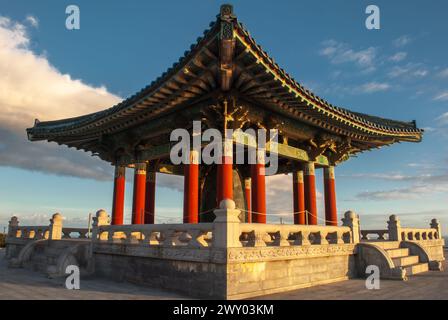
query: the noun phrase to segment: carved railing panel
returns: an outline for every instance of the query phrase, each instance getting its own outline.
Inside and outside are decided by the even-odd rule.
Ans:
[[[440,239],[440,235],[436,229],[428,228],[427,229],[423,228],[401,228],[401,237],[403,241],[418,241],[435,240]]]
[[[48,239],[49,235],[49,226],[16,226],[12,231],[10,235],[10,237],[18,239],[27,239],[31,240]]]
[[[325,245],[351,243],[351,230],[349,227],[327,226],[293,225],[283,225],[253,224],[243,223],[239,225],[241,233],[240,240],[242,247],[263,247],[272,246],[276,247],[291,246],[320,245]]]
[[[209,223],[203,223],[201,224],[172,224],[150,225],[105,225],[99,227],[98,236],[94,241],[103,241],[111,243],[120,243],[135,244],[147,246],[178,247],[182,247],[201,248],[211,246],[213,224]]]
[[[383,230],[361,230],[361,240],[365,241],[374,240],[387,240],[389,235],[389,230],[385,229]],[[377,237],[371,237],[372,235]]]
[[[62,239],[87,239],[88,237],[88,229],[86,228],[62,228]]]

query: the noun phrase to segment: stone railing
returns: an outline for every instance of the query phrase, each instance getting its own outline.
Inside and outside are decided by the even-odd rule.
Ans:
[[[58,212],[51,217],[49,226],[19,226],[19,222],[17,217],[13,216],[9,222],[7,240],[6,242],[11,241],[15,239],[26,240],[32,240],[49,239],[56,240],[61,239],[62,235],[62,217]]]
[[[49,226],[17,226],[12,230],[10,235],[14,238],[19,239],[30,239],[34,240],[41,239],[48,239],[49,235]]]
[[[359,242],[359,217],[351,212],[347,212],[343,220],[343,226],[276,225],[272,224],[258,224],[240,223],[239,218],[240,211],[235,208],[235,203],[230,200],[225,200],[220,203],[220,208],[214,211],[216,218],[213,223],[153,225],[110,225],[110,219],[105,211],[101,210],[96,213],[92,228],[92,238],[94,242],[100,243],[121,244],[119,243],[149,246],[202,248],[211,247],[220,248],[294,246],[340,244],[348,243],[353,244]]]
[[[410,241],[417,240],[415,241],[431,240],[435,240],[439,239],[439,236],[437,231],[433,229],[429,229],[407,228],[401,228],[401,240],[406,241]]]
[[[219,248],[272,247],[353,244],[358,243],[360,238],[359,217],[352,212],[346,212],[341,226],[294,225],[260,224],[239,223],[240,210],[236,209],[233,201],[225,200],[220,203],[220,208],[214,211],[216,218],[213,223],[186,224],[110,225],[109,215],[103,210],[99,210],[93,220],[91,236],[93,242],[100,244],[129,244],[152,247],[164,247],[207,248]],[[48,226],[20,226],[16,217],[11,218],[9,226],[8,238],[10,242],[14,239],[50,239],[54,240],[69,239],[87,239],[89,230],[85,228],[63,228],[61,214],[54,214]]]
[[[161,246],[165,247],[180,246],[194,248],[211,247],[213,223],[189,224],[177,224],[157,225],[153,224],[141,225],[109,225],[107,213],[101,209],[94,220],[92,237],[94,241],[98,241],[119,244],[119,243],[134,244],[139,244],[145,246]]]
[[[213,223],[187,224],[168,224],[126,225],[109,225],[110,221],[109,217],[103,209],[96,213],[92,228],[92,239],[97,242],[109,243],[120,244],[118,243],[133,244],[138,244],[144,246],[180,247],[199,248],[210,247],[212,243],[212,239]]]
[[[380,230],[381,229],[377,230],[361,230],[361,239],[362,241],[377,240],[384,240],[388,239],[389,232],[390,231],[386,229]],[[375,237],[370,237],[373,235]]]
[[[417,241],[436,240],[441,239],[441,227],[437,219],[432,219],[430,224],[430,228],[409,228],[401,227],[400,221],[396,215],[391,215],[389,219],[388,224],[389,240],[394,241]]]
[[[84,239],[88,238],[88,228],[62,228],[62,239]]]
[[[278,246],[307,245],[317,245],[338,244],[351,243],[352,236],[350,227],[346,226],[339,227],[335,226],[288,225],[251,224],[245,223],[240,225],[240,229],[241,233],[240,240],[243,247],[255,247]]]

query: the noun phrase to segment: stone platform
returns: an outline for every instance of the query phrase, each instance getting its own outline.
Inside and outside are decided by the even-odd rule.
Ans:
[[[132,300],[190,299],[189,297],[158,289],[141,287],[126,283],[119,283],[103,279],[93,278],[81,280],[81,290],[68,290],[64,288],[64,281],[60,279],[49,279],[38,273],[25,269],[7,269],[7,262],[4,258],[5,249],[0,249],[0,300],[16,300],[20,299],[43,300],[57,299],[64,300],[79,299],[84,300],[111,300],[115,299]],[[255,298],[258,299],[287,300],[307,300],[311,299],[322,300],[349,300],[372,299],[382,300],[399,299],[413,299],[417,300],[428,299],[448,299],[448,265],[444,261],[445,267],[443,272],[429,272],[417,275],[405,282],[390,280],[381,280],[381,290],[366,290],[363,279],[353,279],[346,281],[303,289]]]
[[[16,217],[12,217],[8,231],[6,257],[10,268],[34,270],[51,278],[64,279],[68,269],[77,266],[80,272],[82,283],[90,284],[96,289],[96,283],[89,280],[108,279],[117,282],[110,288],[126,288],[129,283],[162,290],[157,292],[177,292],[184,297],[236,300],[283,293],[283,297],[296,290],[366,277],[366,270],[375,266],[382,280],[406,280],[418,274],[442,270],[444,255],[440,224],[433,218],[429,228],[422,229],[401,227],[399,219],[393,214],[387,222],[388,229],[360,230],[359,216],[352,212],[346,212],[340,226],[305,225],[286,225],[241,223],[238,218],[240,211],[236,209],[233,201],[225,200],[214,212],[217,217],[213,223],[146,225],[110,225],[110,218],[104,210],[99,210],[93,220],[91,235],[87,238],[87,229],[63,227],[61,214],[54,214],[49,226],[20,226]],[[377,239],[369,239],[372,234]]]

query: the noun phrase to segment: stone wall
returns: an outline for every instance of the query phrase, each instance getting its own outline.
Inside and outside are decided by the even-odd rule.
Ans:
[[[138,284],[180,292],[197,298],[220,299],[238,299],[252,297],[322,284],[345,280],[356,276],[354,257],[355,246],[351,244],[331,245],[313,245],[297,247],[232,248],[228,249],[226,253],[221,250],[212,250],[180,248],[162,248],[156,249],[134,245],[105,244],[95,246],[94,259],[95,271],[96,275],[120,281],[127,281]],[[178,255],[167,254],[176,251]]]
[[[227,274],[228,283],[227,294],[227,299],[240,299],[258,296],[291,290],[339,281],[346,280],[356,276],[354,254],[339,255],[290,259],[291,260],[264,261],[243,263],[233,263],[228,265]]]
[[[226,285],[226,265],[214,263],[176,260],[171,260],[152,258],[107,254],[97,253],[94,255],[95,271],[95,275],[105,277],[119,281],[127,281],[135,284],[170,290],[186,294],[192,297],[214,299],[225,299]]]
[[[438,240],[422,241],[415,241],[424,247],[428,254],[430,262],[431,261],[443,261],[445,260],[444,253],[444,247],[445,243],[444,239],[436,239]]]

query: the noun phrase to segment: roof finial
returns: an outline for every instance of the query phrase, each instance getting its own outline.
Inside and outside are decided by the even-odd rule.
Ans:
[[[220,10],[220,16],[222,19],[226,19],[230,18],[234,16],[233,13],[233,6],[230,4],[222,4]]]

